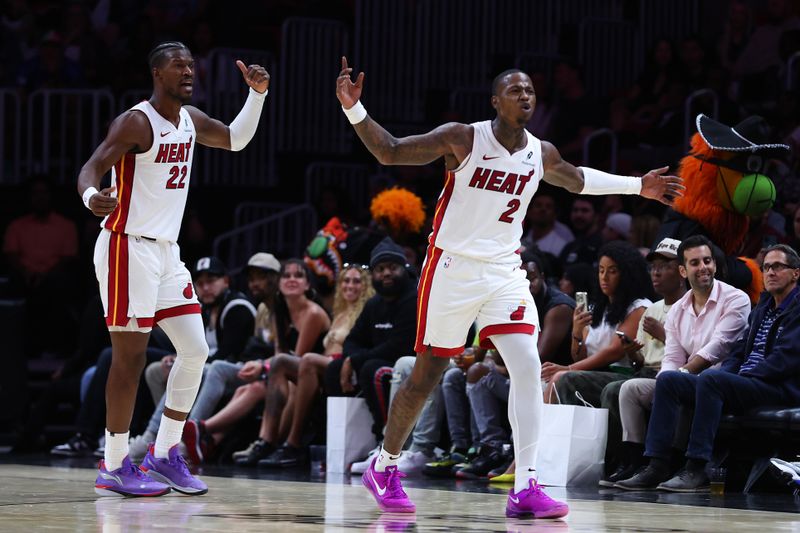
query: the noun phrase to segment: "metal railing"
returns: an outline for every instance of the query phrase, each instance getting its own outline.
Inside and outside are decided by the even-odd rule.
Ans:
[[[718,115],[718,97],[715,91],[711,89],[700,89],[690,94],[685,100],[684,109],[684,142],[683,146],[689,148],[691,138],[695,130],[695,118],[699,111],[703,111],[711,118],[716,119]],[[700,110],[696,109],[695,104],[701,102],[701,98],[708,98],[711,102],[711,109],[704,109]]]
[[[236,228],[264,219],[282,212],[296,206],[296,204],[292,204],[271,202],[241,202],[235,207],[234,214],[234,222],[233,227]]]
[[[311,206],[304,204],[283,211],[268,217],[221,234],[213,240],[213,255],[219,258],[232,269],[239,269],[255,252],[266,251],[278,257],[302,257],[303,251],[318,229],[316,213]]]
[[[608,172],[615,173],[617,169],[618,147],[618,139],[615,133],[611,129],[603,128],[594,131],[585,138],[583,144],[583,165],[588,166],[592,166],[591,155],[591,151],[592,145],[596,143],[599,139],[607,138],[609,143],[608,166]]]
[[[0,183],[17,182],[21,180],[21,168],[22,124],[23,111],[20,105],[19,93],[13,89],[0,89],[0,115],[4,125],[0,131]]]
[[[30,173],[45,173],[62,184],[76,180],[81,167],[105,135],[107,126],[114,116],[114,97],[108,90],[50,89],[42,89],[32,92],[28,100],[26,170]]]

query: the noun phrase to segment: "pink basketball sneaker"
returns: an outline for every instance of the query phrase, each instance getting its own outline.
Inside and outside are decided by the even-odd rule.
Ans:
[[[367,489],[372,493],[380,509],[385,512],[410,513],[414,513],[416,509],[415,503],[411,502],[407,495],[404,491],[400,479],[406,476],[398,470],[396,466],[389,466],[384,473],[375,471],[375,465],[378,456],[376,455],[369,467],[362,476],[362,482]]]
[[[509,492],[508,501],[506,509],[506,517],[514,517],[527,516],[531,515],[535,518],[555,518],[562,517],[568,514],[569,508],[566,503],[555,501],[544,493],[540,486],[535,480],[531,479],[529,483],[529,487],[517,493],[512,488]]]

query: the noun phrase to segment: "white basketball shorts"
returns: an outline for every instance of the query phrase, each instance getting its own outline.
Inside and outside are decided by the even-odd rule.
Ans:
[[[97,239],[94,255],[94,262],[107,324],[110,331],[149,331],[155,323],[164,318],[200,312],[200,306],[195,293],[190,273],[180,259],[178,244],[167,241],[157,241],[143,237],[117,233],[103,229]]]
[[[491,348],[490,335],[515,333],[532,334],[539,329],[538,316],[525,272],[520,268],[521,262],[492,263],[446,252],[430,245],[418,287],[416,352],[420,353],[430,346],[435,356],[450,357],[462,353],[470,325],[477,321],[480,342],[482,347]]]

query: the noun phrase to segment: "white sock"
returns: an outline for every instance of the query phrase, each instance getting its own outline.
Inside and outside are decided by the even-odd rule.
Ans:
[[[121,467],[123,459],[128,455],[129,451],[128,443],[129,439],[129,431],[124,433],[110,433],[106,428],[105,433],[105,439],[104,462],[107,471],[115,470]]]
[[[170,449],[181,441],[183,429],[185,422],[172,419],[162,414],[161,421],[156,438],[154,452],[155,457],[162,459],[168,457]]]
[[[511,380],[508,407],[508,416],[512,431],[516,463],[514,492],[517,493],[528,488],[531,479],[537,478],[535,469],[543,410],[543,396],[541,386],[541,365],[537,348],[538,332],[533,335],[516,334],[494,335],[491,338],[507,366]]]
[[[375,463],[375,471],[380,472],[384,472],[388,466],[397,466],[401,454],[393,455],[387,452],[382,445],[377,459]]]

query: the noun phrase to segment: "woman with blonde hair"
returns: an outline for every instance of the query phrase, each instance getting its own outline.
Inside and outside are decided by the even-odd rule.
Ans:
[[[285,409],[292,411],[280,413],[265,411],[265,417],[278,416],[276,420],[265,420],[266,424],[277,426],[282,418],[291,420],[291,426],[284,445],[276,450],[266,458],[259,461],[259,466],[288,467],[305,461],[307,456],[302,440],[309,413],[315,400],[321,392],[325,370],[332,360],[341,358],[344,341],[360,314],[366,301],[374,295],[370,274],[366,266],[345,264],[338,276],[333,307],[333,321],[327,334],[323,340],[324,354],[306,353],[291,365],[283,365],[277,373],[274,367],[270,374],[267,396],[269,402],[271,388],[288,386],[288,382],[294,382],[293,402],[286,404]]]

